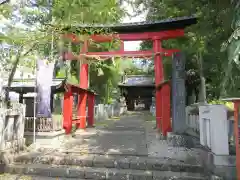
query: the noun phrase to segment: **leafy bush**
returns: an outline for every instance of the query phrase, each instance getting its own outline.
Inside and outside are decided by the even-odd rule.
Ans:
[[[234,104],[232,102],[228,102],[219,100],[214,100],[207,103],[212,104],[222,104],[229,108],[233,110],[234,108]]]

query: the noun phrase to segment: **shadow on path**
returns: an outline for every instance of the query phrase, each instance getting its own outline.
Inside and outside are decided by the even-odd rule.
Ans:
[[[132,113],[127,115],[123,116],[118,120],[110,120],[104,121],[105,125],[98,127],[98,126],[94,129],[88,130],[85,132],[76,132],[75,140],[66,144],[65,146],[69,151],[76,152],[91,154],[113,154],[133,156],[137,155],[140,156],[148,156],[146,137],[145,129],[144,125],[144,121],[141,117],[141,113]]]
[[[164,159],[173,160],[194,164],[199,164],[197,159],[199,159],[198,152],[193,149],[189,149],[182,147],[169,147],[166,140],[160,140],[156,138],[156,132],[153,128],[155,125],[155,121],[148,121],[147,118],[149,116],[149,112],[144,111],[138,112],[129,112],[118,120],[110,120],[104,121],[104,126],[98,126],[94,129],[89,129],[85,132],[76,133],[75,140],[72,141],[65,144],[65,150],[69,153],[92,154],[110,155],[133,156],[141,156]]]

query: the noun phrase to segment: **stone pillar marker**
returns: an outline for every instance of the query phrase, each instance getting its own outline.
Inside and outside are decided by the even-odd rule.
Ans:
[[[182,133],[184,132],[186,127],[186,123],[185,119],[186,119],[185,109],[186,105],[185,98],[185,57],[183,53],[181,52],[176,52],[178,53],[174,53],[172,61],[172,124],[173,132],[176,133]]]

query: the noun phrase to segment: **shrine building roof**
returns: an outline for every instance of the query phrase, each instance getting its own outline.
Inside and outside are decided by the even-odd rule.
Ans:
[[[122,87],[155,87],[155,85],[154,80],[152,76],[140,75],[132,75],[128,76],[125,76],[122,82],[117,85],[121,88]]]
[[[53,93],[59,93],[67,91],[71,89],[72,92],[75,93],[80,93],[87,92],[87,93],[96,95],[92,90],[81,88],[77,85],[69,83],[66,79],[62,79],[56,78],[58,79],[53,79],[51,86],[51,89]],[[22,94],[32,93],[36,92],[36,88],[35,83],[36,85],[35,79],[21,79],[17,80],[15,79],[12,83],[11,87],[8,88],[9,90],[17,93]],[[7,88],[7,86],[5,83],[4,88]]]

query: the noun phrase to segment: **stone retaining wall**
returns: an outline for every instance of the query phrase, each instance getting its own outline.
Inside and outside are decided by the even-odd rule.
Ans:
[[[11,109],[0,108],[0,151],[4,151],[13,150],[13,151],[17,152],[24,148],[25,144],[24,135],[25,113],[25,105],[23,104],[17,104]]]

